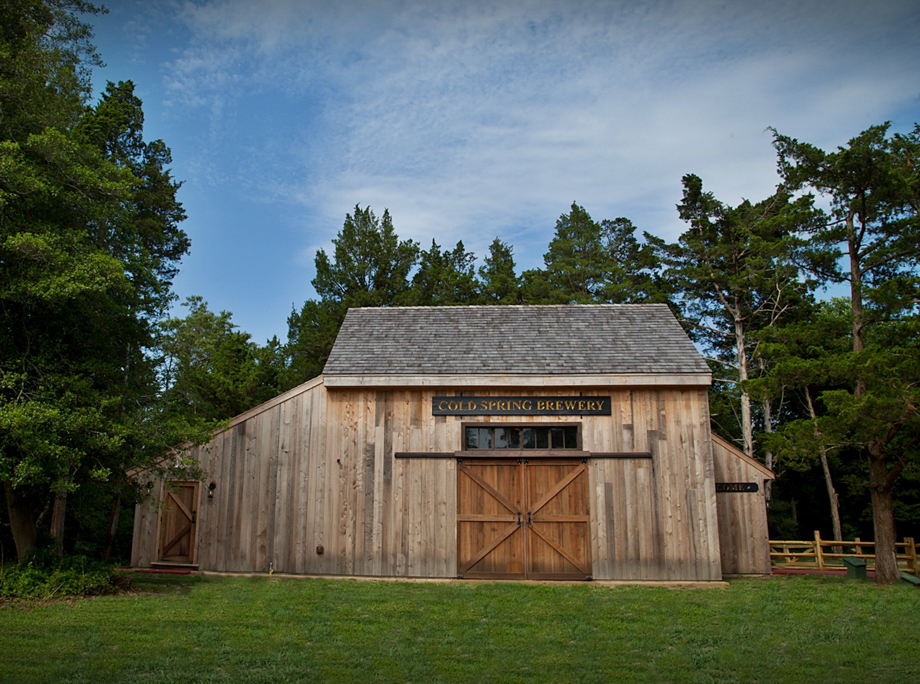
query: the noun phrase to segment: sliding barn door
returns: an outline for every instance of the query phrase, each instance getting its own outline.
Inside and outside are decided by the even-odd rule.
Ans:
[[[158,552],[158,561],[163,563],[194,564],[197,541],[197,530],[198,482],[173,481],[166,483],[164,504],[161,513]]]
[[[591,574],[590,539],[590,517],[587,466],[579,460],[532,460],[525,466],[525,496],[527,512],[526,545],[528,552],[527,578],[532,579],[563,579],[580,580],[589,579]]]
[[[590,518],[587,469],[584,463],[576,459],[468,459],[458,465],[458,575],[467,578],[520,579],[589,579],[591,574],[590,541]]]
[[[504,579],[517,579],[523,577],[525,565],[524,544],[525,537],[522,527],[523,499],[523,470],[516,460],[502,459],[498,460],[467,460],[458,465],[458,574],[462,577]]]

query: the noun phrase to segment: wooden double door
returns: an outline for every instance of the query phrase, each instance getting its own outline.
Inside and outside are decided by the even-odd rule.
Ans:
[[[464,459],[458,463],[458,575],[463,578],[583,580],[591,577],[589,485],[587,467],[582,459],[531,458],[509,459],[477,459]]]

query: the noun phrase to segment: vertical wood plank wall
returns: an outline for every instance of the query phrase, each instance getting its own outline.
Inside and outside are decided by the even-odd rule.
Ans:
[[[713,458],[717,482],[756,482],[759,486],[757,492],[721,492],[716,494],[722,562],[722,573],[727,574],[771,574],[764,479],[766,479],[764,470],[749,462],[741,451],[719,438],[713,438]]]
[[[205,481],[217,483],[211,500],[202,486],[198,521],[198,567],[211,571],[296,573],[412,577],[456,577],[456,462],[452,459],[394,459],[396,452],[453,452],[461,448],[461,422],[581,422],[583,449],[595,452],[651,451],[653,459],[589,459],[593,575],[596,579],[715,580],[722,578],[707,394],[705,388],[568,390],[553,387],[552,395],[612,395],[612,416],[558,417],[448,417],[431,415],[431,397],[453,393],[445,390],[327,389],[320,383],[245,418],[191,453],[209,473]],[[149,506],[140,506],[136,520],[132,564],[143,568],[155,560],[156,515]],[[508,389],[465,392],[482,396],[507,396]],[[546,391],[514,391],[516,396],[543,395]]]

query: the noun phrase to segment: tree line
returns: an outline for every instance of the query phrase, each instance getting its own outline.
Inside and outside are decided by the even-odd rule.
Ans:
[[[920,125],[907,134],[892,133],[888,124],[873,126],[831,152],[773,131],[780,183],[768,198],[731,205],[716,198],[695,174],[684,175],[678,214],[687,227],[674,244],[636,228],[628,218],[596,220],[575,202],[558,218],[540,268],[518,271],[513,246],[496,237],[481,262],[459,241],[451,247],[399,239],[390,214],[357,205],[347,214],[330,253],[316,252],[315,297],[290,313],[286,340],[257,344],[223,312],[212,312],[200,296],[187,299],[183,315],[171,315],[172,280],[189,245],[167,145],[143,136],[143,108],[130,81],[112,84],[93,102],[89,81],[90,68],[99,64],[88,27],[77,15],[98,11],[83,0],[0,0],[0,470],[3,500],[0,545],[25,558],[34,546],[109,556],[129,534],[130,516],[119,513],[145,495],[136,474],[182,466],[180,444],[203,441],[220,422],[320,374],[348,307],[523,304],[667,303],[709,360],[715,379],[710,393],[713,428],[779,474],[770,497],[773,537],[798,537],[820,523],[834,536],[875,536],[880,581],[895,580],[894,534],[920,530],[920,497],[918,404],[920,299]],[[821,298],[831,286],[848,289],[848,297]]]

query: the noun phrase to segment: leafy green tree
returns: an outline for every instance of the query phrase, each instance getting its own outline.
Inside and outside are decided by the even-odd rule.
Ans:
[[[231,418],[277,395],[280,369],[277,340],[262,348],[252,341],[250,335],[237,329],[229,312],[212,313],[201,296],[188,297],[184,304],[189,310],[185,318],[171,318],[161,324],[163,335],[159,345],[164,355],[162,369],[162,385],[170,410],[193,419],[214,423]]]
[[[35,545],[40,525],[36,513],[52,502],[50,531],[58,552],[63,550],[66,499],[87,482],[109,483],[112,492],[125,484],[128,470],[154,462],[188,434],[156,418],[157,396],[154,323],[162,314],[178,259],[188,250],[188,240],[178,226],[184,215],[174,196],[178,187],[165,168],[170,153],[162,142],[143,142],[141,105],[129,83],[112,86],[95,106],[89,105],[89,68],[99,62],[89,41],[92,33],[76,14],[97,11],[89,3],[48,0],[41,2],[3,2],[0,13],[0,264],[0,480],[19,557]]]
[[[488,254],[484,260],[484,265],[478,270],[480,282],[479,286],[481,302],[487,304],[517,304],[521,302],[520,281],[515,272],[515,262],[513,256],[513,247],[496,237],[490,245]]]
[[[665,276],[671,283],[691,336],[707,348],[712,362],[722,369],[720,381],[737,384],[740,402],[740,422],[743,450],[750,457],[754,451],[754,428],[750,394],[744,383],[752,377],[752,363],[759,353],[757,341],[751,334],[755,330],[778,323],[787,312],[807,300],[812,283],[800,279],[800,271],[789,256],[798,246],[793,239],[793,231],[801,223],[815,220],[808,197],[796,201],[782,191],[756,205],[746,200],[735,208],[718,201],[711,192],[703,192],[702,179],[689,173],[683,179],[683,200],[678,206],[680,217],[690,225],[675,244],[668,244],[659,238],[648,236],[666,269]]]
[[[916,408],[920,399],[920,361],[917,356],[918,322],[918,265],[920,261],[920,125],[907,134],[888,135],[889,123],[867,129],[833,153],[774,132],[774,145],[778,154],[780,172],[789,190],[812,189],[830,199],[830,220],[810,238],[824,249],[826,267],[821,271],[829,280],[849,283],[851,313],[850,352],[838,360],[833,369],[841,388],[826,391],[820,396],[828,414],[820,421],[822,432],[835,434],[862,453],[867,462],[876,542],[876,580],[882,584],[899,580],[895,554],[895,525],[893,489],[904,468],[918,457],[917,443],[920,438],[920,420]]]
[[[475,275],[475,255],[467,251],[460,240],[452,251],[442,250],[436,242],[432,240],[431,248],[420,252],[419,268],[412,279],[411,295],[406,299],[414,305],[431,306],[467,304],[475,303],[478,298],[478,285]]]

